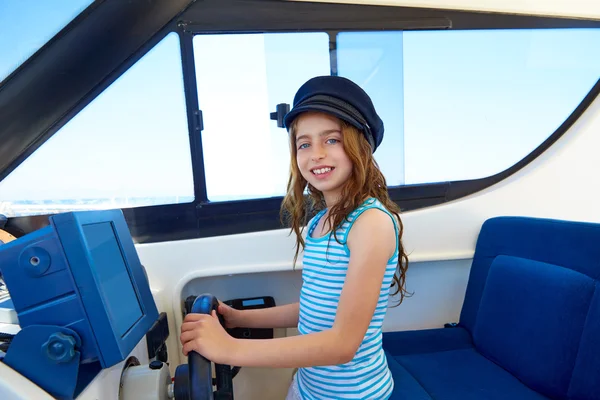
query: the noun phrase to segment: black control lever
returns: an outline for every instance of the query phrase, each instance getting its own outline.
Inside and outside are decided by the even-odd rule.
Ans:
[[[194,351],[191,351],[188,355],[188,365],[183,364],[177,367],[175,375],[175,383],[174,392],[176,400],[233,400],[233,380],[231,372],[231,367],[227,365],[215,364],[216,380],[217,390],[213,393],[212,387],[213,385],[211,361]],[[218,310],[219,303],[216,297],[210,294],[202,294],[195,299],[191,309],[191,313],[206,314],[210,315],[213,310]],[[219,314],[219,320],[223,326],[223,318]]]
[[[190,395],[190,400],[201,400],[213,398],[212,383],[212,373],[211,362],[201,355],[192,350],[188,355],[188,367],[189,373]],[[197,297],[192,307],[192,313],[205,314],[210,315],[213,309],[218,308],[218,300],[214,296],[205,294]]]

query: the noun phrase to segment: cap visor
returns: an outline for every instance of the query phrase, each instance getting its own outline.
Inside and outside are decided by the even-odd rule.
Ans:
[[[345,121],[346,122],[351,124],[357,128],[362,131],[364,128],[357,120],[348,114],[334,107],[329,106],[324,104],[305,104],[307,105],[302,105],[293,109],[284,117],[284,121],[286,128],[290,129],[289,128],[294,119],[300,114],[305,112],[314,111],[327,113],[332,115]]]

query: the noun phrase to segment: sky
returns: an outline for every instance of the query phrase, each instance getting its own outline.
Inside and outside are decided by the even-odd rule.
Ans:
[[[337,37],[338,74],[352,79],[369,93],[385,125],[385,137],[375,156],[390,186],[480,178],[504,171],[532,151],[560,126],[600,78],[599,29],[550,29],[540,30],[417,31],[405,32],[342,32]],[[178,196],[178,202],[193,199],[193,181],[178,35],[171,33],[59,131],[0,184],[0,204],[31,200],[53,201],[101,198],[147,198],[148,205],[164,196]],[[199,102],[204,118],[203,144],[208,196],[211,201],[283,195],[289,171],[288,133],[268,117],[278,103],[291,103],[298,87],[313,76],[330,74],[329,39],[325,32],[274,34],[197,35],[193,40]],[[0,81],[6,77],[91,2],[79,0],[55,2],[0,0]],[[28,30],[22,30],[24,9],[27,13]]]

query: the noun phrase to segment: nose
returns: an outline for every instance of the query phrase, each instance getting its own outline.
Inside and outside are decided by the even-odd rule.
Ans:
[[[324,146],[317,145],[313,145],[312,148],[311,158],[313,161],[317,161],[322,159],[325,158],[326,153],[324,148],[322,147]]]

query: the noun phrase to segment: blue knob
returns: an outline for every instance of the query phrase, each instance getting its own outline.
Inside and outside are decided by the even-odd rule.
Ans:
[[[52,334],[46,342],[42,345],[42,350],[48,358],[58,363],[68,362],[74,358],[76,341],[73,337],[59,332]]]

